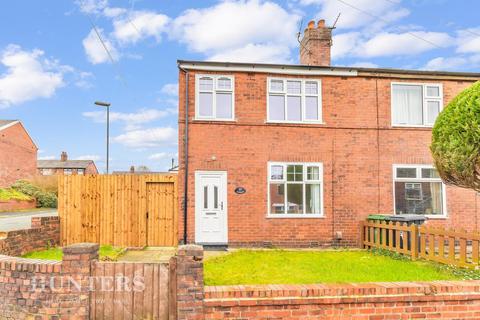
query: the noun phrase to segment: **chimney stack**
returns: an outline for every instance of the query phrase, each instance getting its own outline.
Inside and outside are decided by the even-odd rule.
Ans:
[[[132,165],[130,168],[130,173],[134,173],[135,171],[135,167]]]
[[[331,64],[332,29],[325,26],[325,20],[318,20],[317,26],[315,28],[315,21],[310,21],[304,32],[304,35],[300,43],[300,64],[312,66],[330,66]]]
[[[68,156],[66,152],[64,151],[62,151],[60,159],[62,161],[66,161],[68,160]]]

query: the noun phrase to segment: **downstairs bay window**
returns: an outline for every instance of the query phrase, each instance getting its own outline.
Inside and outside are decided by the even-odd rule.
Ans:
[[[268,164],[268,217],[316,217],[323,216],[323,167],[321,163],[284,163],[272,162]]]
[[[394,165],[394,192],[395,214],[420,214],[432,217],[446,217],[445,187],[440,178],[435,168],[431,166],[421,165]]]

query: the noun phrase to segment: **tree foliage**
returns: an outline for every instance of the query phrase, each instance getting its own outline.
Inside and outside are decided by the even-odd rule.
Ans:
[[[432,131],[432,139],[431,150],[435,165],[442,179],[445,183],[480,191],[480,82],[476,82],[470,87],[466,89],[456,96],[438,116]]]

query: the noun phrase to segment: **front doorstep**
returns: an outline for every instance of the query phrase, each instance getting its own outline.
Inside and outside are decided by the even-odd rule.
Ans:
[[[206,244],[202,245],[205,251],[228,251],[228,245],[226,244]]]

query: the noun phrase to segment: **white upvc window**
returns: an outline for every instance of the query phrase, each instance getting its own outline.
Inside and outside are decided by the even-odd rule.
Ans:
[[[72,169],[64,169],[64,175],[72,175],[73,171]]]
[[[42,175],[46,175],[47,176],[52,175],[54,174],[54,170],[53,169],[45,168],[40,170]]]
[[[428,84],[401,82],[396,82],[391,84],[391,101],[392,125],[397,126],[408,126],[429,127],[433,126],[438,115],[443,108],[443,89],[442,84]]]
[[[202,120],[229,121],[234,120],[234,76],[218,75],[196,75],[196,88],[195,119]]]
[[[77,174],[80,175],[84,175],[85,173],[85,169],[77,169]]]
[[[323,167],[322,163],[297,163],[275,162],[268,162],[268,217],[277,218],[286,218],[295,217],[304,218],[323,217]]]
[[[425,215],[431,218],[443,218],[447,216],[446,207],[446,197],[445,186],[440,178],[436,169],[430,165],[393,165],[393,180],[394,210],[396,214],[420,214]]]
[[[268,78],[267,83],[267,121],[277,123],[322,123],[322,111],[321,84],[320,80],[308,79],[278,78]]]

